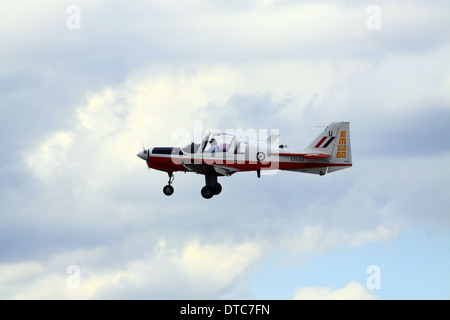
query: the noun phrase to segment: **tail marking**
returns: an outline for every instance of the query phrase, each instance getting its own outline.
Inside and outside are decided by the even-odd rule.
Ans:
[[[314,148],[317,148],[324,142],[327,137],[326,136],[322,138],[317,144]]]
[[[336,158],[347,158],[346,151],[346,131],[342,131],[340,136],[338,148],[338,152],[336,154]]]
[[[327,148],[330,143],[336,138],[334,137],[330,137],[330,139],[321,147],[320,147],[323,142],[328,138],[326,136],[322,138],[317,144],[314,148]]]

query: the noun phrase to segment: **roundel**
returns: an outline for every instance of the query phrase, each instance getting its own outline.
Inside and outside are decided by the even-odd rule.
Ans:
[[[265,158],[265,154],[262,152],[258,152],[256,156],[258,161],[263,161]]]

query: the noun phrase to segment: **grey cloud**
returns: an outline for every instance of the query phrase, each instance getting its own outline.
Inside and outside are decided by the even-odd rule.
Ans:
[[[367,156],[400,157],[417,157],[437,155],[442,156],[450,151],[450,145],[443,138],[448,130],[448,120],[450,117],[450,111],[444,108],[435,108],[431,107],[418,111],[406,112],[406,114],[393,117],[388,117],[381,115],[373,115],[368,119],[360,124],[355,123],[355,129],[357,134],[362,134],[354,142],[359,154]]]
[[[233,95],[223,106],[215,105],[208,106],[208,116],[206,121],[216,123],[222,130],[229,129],[263,129],[278,129],[282,126],[286,126],[280,113],[286,105],[290,103],[288,96],[284,101],[276,102],[270,93],[259,95]]]

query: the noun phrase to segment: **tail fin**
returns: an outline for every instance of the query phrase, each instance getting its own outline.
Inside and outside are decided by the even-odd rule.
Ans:
[[[330,155],[329,162],[328,173],[351,167],[352,163],[349,122],[333,122],[323,130],[323,131],[306,149],[313,154]]]
[[[328,169],[328,173],[336,171],[347,168],[352,166],[352,159],[351,148],[350,133],[349,122],[340,122],[338,131],[336,137],[337,137],[335,143],[334,149],[332,155],[331,163]]]

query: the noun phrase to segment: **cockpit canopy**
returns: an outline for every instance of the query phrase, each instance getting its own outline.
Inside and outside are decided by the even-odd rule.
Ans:
[[[235,141],[236,136],[235,135],[219,132],[205,132],[202,137],[198,138],[191,143],[182,147],[183,153],[188,154],[206,153],[223,152],[228,152],[232,146]]]

